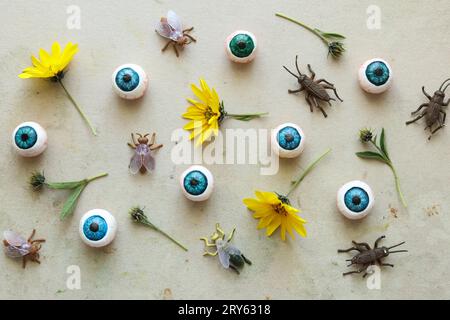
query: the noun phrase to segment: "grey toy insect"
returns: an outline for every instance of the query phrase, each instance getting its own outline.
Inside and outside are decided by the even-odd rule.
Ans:
[[[305,74],[302,74],[299,68],[298,63],[298,54],[296,57],[295,63],[298,74],[298,76],[291,71],[285,66],[282,67],[297,79],[299,84],[300,84],[300,88],[296,90],[288,90],[288,94],[298,93],[305,90],[305,98],[310,107],[311,112],[313,112],[313,106],[317,107],[321,111],[325,118],[328,116],[318,101],[325,101],[331,106],[331,101],[337,101],[333,98],[331,98],[327,91],[328,89],[333,90],[337,98],[342,102],[344,101],[340,98],[334,85],[326,80],[322,79],[315,80],[315,74],[310,65],[308,63],[308,68],[311,74],[310,77]]]
[[[39,239],[33,240],[36,231],[34,229],[31,235],[27,240],[18,234],[12,231],[5,231],[3,243],[4,243],[4,250],[6,255],[11,258],[22,258],[22,263],[23,267],[25,269],[27,260],[29,260],[40,264],[39,257],[39,252],[41,248],[41,243],[46,241],[43,239]]]
[[[416,115],[421,109],[426,108],[414,119],[407,122],[406,121],[406,125],[413,123],[424,117],[425,117],[426,126],[425,130],[430,128],[431,134],[428,139],[429,140],[439,130],[445,126],[446,112],[442,109],[450,104],[450,98],[444,103],[445,95],[445,90],[450,86],[450,82],[443,89],[443,87],[450,79],[450,78],[444,81],[438,90],[434,94],[432,98],[425,90],[424,86],[422,87],[422,91],[429,100],[430,101],[419,106],[417,110],[411,113],[411,115]],[[438,126],[433,129],[434,124],[438,124]]]
[[[151,152],[164,146],[161,144],[155,145],[156,134],[154,132],[150,140],[147,138],[150,134],[143,135],[137,133],[138,137],[137,143],[135,138],[133,132],[131,135],[132,143],[127,144],[136,151],[130,162],[129,167],[131,174],[137,174],[140,170],[142,174],[148,171],[152,171],[155,166],[155,161]]]
[[[244,256],[239,249],[230,243],[235,233],[236,227],[233,230],[226,241],[225,238],[225,233],[220,227],[219,223],[216,224],[216,230],[211,237],[211,244],[207,237],[200,238],[200,240],[204,241],[206,247],[216,247],[217,250],[213,253],[206,250],[203,255],[215,256],[219,255],[219,259],[223,267],[227,269],[229,268],[233,269],[236,273],[240,274],[239,269],[242,269],[245,264],[252,265],[251,261]]]
[[[385,263],[382,262],[382,259],[388,256],[393,253],[408,252],[407,250],[390,251],[390,249],[397,247],[404,244],[406,242],[402,242],[396,245],[389,247],[381,246],[383,247],[378,247],[380,241],[386,237],[383,235],[376,240],[373,249],[366,243],[359,243],[352,241],[354,246],[348,249],[342,250],[338,250],[338,254],[339,253],[354,251],[360,252],[351,259],[345,260],[351,262],[348,266],[357,265],[361,265],[360,269],[356,271],[351,271],[342,274],[345,276],[351,274],[365,272],[363,276],[364,277],[368,276],[366,271],[369,266],[377,263],[381,266],[385,266],[394,267],[394,265]]]

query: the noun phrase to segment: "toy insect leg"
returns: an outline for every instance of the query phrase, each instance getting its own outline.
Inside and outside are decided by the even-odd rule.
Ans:
[[[233,228],[233,229],[228,238],[227,242],[230,242],[234,236],[236,229],[237,228]]]
[[[310,97],[309,93],[307,93],[305,98],[310,107],[310,111],[313,112],[313,102],[311,100],[311,95]]]
[[[432,131],[430,136],[429,136],[428,140],[430,140],[432,136],[433,135],[439,130],[443,128],[444,126],[442,123],[441,125]]]
[[[43,243],[47,241],[44,239],[37,239],[32,241],[31,240],[31,244],[38,243]]]
[[[384,234],[383,236],[381,236],[376,240],[374,244],[374,248],[378,248],[378,245],[381,240],[385,238]]]
[[[406,126],[407,125],[411,124],[419,120],[425,116],[426,114],[426,112],[424,112],[424,113],[420,115],[414,119],[406,122]]]
[[[369,244],[365,243],[358,243],[354,241],[351,242],[357,247],[360,248],[364,248],[366,250],[371,250],[371,248]]]
[[[209,240],[205,237],[199,239],[205,242],[205,246],[208,247],[215,247],[215,244],[213,243],[209,243]]]
[[[428,106],[428,103],[424,103],[418,107],[419,108],[410,114],[413,115],[420,111],[421,109]]]
[[[192,42],[196,42],[197,40],[195,38],[188,34],[182,34],[185,36],[189,38]]]
[[[345,253],[353,251],[357,251],[362,252],[362,250],[356,247],[352,247],[348,249],[338,249],[337,252],[340,253]]]
[[[294,90],[288,90],[288,93],[291,94],[298,93],[304,90],[304,87],[302,86],[301,85],[300,89]]]
[[[203,255],[204,256],[213,256],[213,257],[217,256],[218,252],[218,251],[213,252],[215,253],[208,252],[204,252]]]
[[[182,31],[183,33],[190,32],[194,29],[194,27],[190,27],[192,28],[185,29]]]
[[[432,97],[425,91],[425,87],[423,85],[422,90],[422,91],[426,97],[430,100],[432,100]]]
[[[135,146],[139,144],[137,143],[135,137],[133,133],[131,133],[132,142]]]
[[[150,150],[153,150],[151,151],[159,149],[163,147],[163,144],[157,144],[159,145],[154,145],[150,147]]]
[[[32,242],[31,241],[34,236],[36,232],[36,231],[34,228],[33,230],[29,238],[28,237],[28,242]]]
[[[25,255],[22,259],[22,266],[24,270],[26,267],[27,259]]]
[[[239,270],[237,268],[230,264],[230,268],[235,271],[238,275],[240,274]]]
[[[135,149],[136,149],[136,146],[128,142],[127,144],[130,148]]]
[[[316,75],[314,71],[312,69],[310,64],[307,65],[309,71],[311,74],[311,80],[314,80]]]
[[[173,48],[177,57],[179,57],[179,53],[177,47],[176,48],[176,43],[174,43],[173,46]]]
[[[352,271],[344,273],[343,272],[343,276],[349,275],[352,274],[361,273],[365,271],[366,271],[370,264],[366,264],[368,265],[365,265],[360,269],[356,271]]]
[[[162,49],[161,51],[164,52],[169,46],[169,45],[173,43],[172,39],[171,41],[170,39]]]
[[[377,261],[380,266],[385,266],[394,267],[394,266],[393,264],[383,263],[379,258]]]
[[[241,257],[244,259],[245,263],[249,264],[247,265],[252,265],[252,262],[248,259],[242,254],[241,253]]]
[[[330,89],[333,90],[334,93],[338,99],[342,102],[343,102],[343,101],[338,94],[336,88],[331,84],[324,80],[327,84],[327,85],[322,86],[326,89]],[[335,99],[330,99],[333,100]]]
[[[449,106],[450,102],[450,98],[446,101],[448,102],[443,103],[442,106]]]
[[[317,100],[316,97],[312,96],[311,99],[314,103],[317,108],[321,111],[325,118],[327,118],[327,115],[324,109],[320,105]]]
[[[440,112],[443,114],[442,125],[444,125],[446,120],[446,112],[442,110]]]
[[[220,227],[219,223],[217,223],[216,226],[216,231],[220,234],[220,238],[223,238],[225,234],[225,233]]]

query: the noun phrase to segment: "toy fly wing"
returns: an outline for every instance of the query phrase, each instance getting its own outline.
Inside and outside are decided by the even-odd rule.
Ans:
[[[23,237],[16,233],[12,231],[6,231],[4,232],[5,246],[5,254],[9,257],[14,258],[18,258],[26,255],[30,252],[29,251],[22,247],[28,243]],[[8,245],[5,244],[7,243]]]
[[[167,18],[161,18],[156,27],[156,32],[163,37],[173,40],[173,41],[177,41],[182,34],[182,28],[181,23],[176,13],[171,10],[167,13]]]
[[[155,161],[151,153],[151,151],[148,151],[143,157],[142,163],[144,167],[145,167],[148,172],[153,171],[155,167]]]
[[[133,174],[137,174],[142,168],[144,168],[148,171],[152,171],[153,170],[155,166],[155,162],[150,150],[149,150],[148,146],[144,145],[140,145],[136,148],[135,153],[130,162],[129,168],[131,173]]]

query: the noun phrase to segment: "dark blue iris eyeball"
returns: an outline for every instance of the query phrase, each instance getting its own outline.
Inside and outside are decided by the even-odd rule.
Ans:
[[[208,199],[212,193],[214,183],[212,173],[206,168],[202,166],[192,166],[181,175],[180,181],[183,192],[188,199],[195,201],[203,201]]]
[[[94,209],[84,214],[80,221],[79,232],[82,239],[86,244],[92,247],[102,247],[107,245],[112,242],[115,237],[117,229],[117,223],[115,218],[108,211],[101,209]]]
[[[350,219],[360,219],[364,217],[369,213],[372,208],[374,204],[374,198],[373,193],[371,189],[366,183],[359,181],[351,181],[340,188],[337,195],[337,202],[338,208],[343,215]]]
[[[118,67],[115,71],[112,78],[113,83],[113,87],[116,93],[122,98],[131,100],[140,98],[144,95],[146,90],[148,86],[148,78],[144,70],[139,65],[131,64],[126,64]]]
[[[359,80],[360,85],[362,89],[369,93],[379,94],[387,90],[391,85],[393,73],[391,68],[389,64],[384,60],[379,58],[375,58],[367,61],[362,65],[360,69],[358,74]]]
[[[36,131],[33,127],[29,126],[24,126],[19,128],[16,132],[15,137],[15,145],[21,149],[29,149],[33,147],[36,144],[37,140],[37,135]]]
[[[130,68],[123,68],[117,73],[116,78],[115,80],[118,87],[122,90],[128,92],[133,90],[137,88],[139,84],[140,80],[140,78],[137,72]]]
[[[289,150],[293,150],[297,148],[300,144],[302,138],[300,134],[296,128],[289,126],[282,128],[278,133],[278,142],[280,146],[284,149]]]
[[[84,222],[83,229],[84,234],[86,238],[92,241],[98,241],[104,238],[107,233],[108,229],[108,226],[106,220],[100,216],[96,215],[90,217]]]
[[[369,204],[370,199],[367,193],[364,189],[358,187],[354,187],[347,191],[344,198],[345,200],[345,204],[347,208],[354,212],[360,212],[366,209]]]
[[[297,125],[293,123],[285,123],[280,125],[272,131],[271,143],[272,151],[280,157],[283,158],[293,158],[299,156],[303,151],[305,147],[305,136],[301,128]]]
[[[16,127],[12,135],[12,140],[13,146],[18,153],[22,156],[27,157],[32,157],[37,156],[43,152],[44,152],[47,147],[47,134],[44,128],[40,125],[38,123],[29,121],[30,122],[25,122]]]
[[[204,174],[202,172],[198,171],[192,171],[188,173],[184,179],[184,187],[185,189],[189,194],[197,196],[203,193],[204,193],[208,186],[208,180]]]

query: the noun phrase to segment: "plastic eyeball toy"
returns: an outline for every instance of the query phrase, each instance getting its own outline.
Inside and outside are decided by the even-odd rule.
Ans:
[[[257,43],[255,35],[248,31],[238,30],[229,35],[226,40],[226,51],[229,58],[233,61],[239,63],[249,63],[255,58],[257,46]]]
[[[379,58],[375,58],[367,61],[363,64],[359,70],[358,76],[360,85],[363,90],[369,93],[375,94],[379,94],[385,92],[391,86],[393,74],[392,70],[389,64],[384,60]]]
[[[79,230],[80,235],[82,240],[89,246],[94,247],[102,247],[106,246],[111,243],[114,239],[116,235],[117,229],[117,224],[116,220],[112,214],[105,210],[101,209],[95,209],[91,210],[84,214],[80,221]]]
[[[202,166],[196,165],[186,170],[180,177],[180,183],[184,194],[188,199],[196,202],[203,201],[207,200],[211,195],[213,191],[214,185],[214,181],[212,173],[206,168]]]
[[[34,157],[39,155],[44,152],[47,147],[48,139],[47,134],[45,130],[42,126],[35,122],[25,122],[16,127],[12,135],[12,141],[13,145],[16,150],[21,156],[28,157]]]
[[[298,125],[291,123],[286,123],[279,126],[272,131],[271,144],[272,149],[274,153],[278,155],[282,158],[293,158],[299,156],[303,151],[305,147],[305,136],[302,130]]]
[[[359,181],[351,181],[340,188],[337,194],[337,205],[340,212],[346,217],[353,220],[363,219],[370,211],[373,207],[375,199],[371,188],[366,183]]]
[[[148,79],[147,75],[144,70],[140,66],[133,64],[126,64],[117,68],[113,74],[112,79],[113,83],[113,87],[116,93],[122,98],[130,100],[138,99],[142,97],[145,93],[147,89],[148,85]]]

